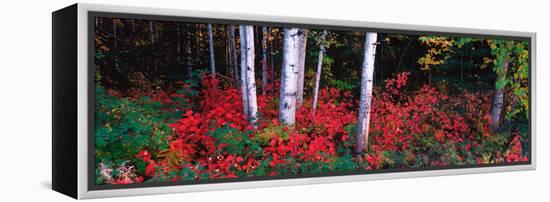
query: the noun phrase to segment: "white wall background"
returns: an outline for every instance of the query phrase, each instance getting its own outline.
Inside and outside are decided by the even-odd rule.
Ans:
[[[253,13],[261,14],[385,22],[478,28],[537,32],[537,65],[538,81],[537,102],[538,170],[532,171],[390,180],[254,189],[107,199],[105,201],[262,201],[394,201],[538,201],[550,199],[550,167],[548,160],[550,151],[546,132],[550,129],[549,108],[542,103],[550,103],[550,96],[545,87],[550,86],[550,74],[548,69],[550,45],[549,6],[540,0],[508,1],[456,0],[452,1],[434,0],[380,0],[368,2],[364,0],[338,0],[326,1],[274,0],[266,1],[222,0],[218,1],[208,0],[86,0],[91,3],[107,3],[127,5]],[[67,197],[50,190],[51,180],[51,12],[76,2],[67,0],[7,0],[0,3],[0,188],[1,201],[35,200],[46,201],[69,201]]]

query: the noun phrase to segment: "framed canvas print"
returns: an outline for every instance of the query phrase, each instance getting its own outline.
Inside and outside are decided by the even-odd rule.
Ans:
[[[335,182],[523,170],[535,169],[535,45],[535,33],[302,18],[89,4],[76,4],[53,13],[53,189],[75,198],[91,198]]]

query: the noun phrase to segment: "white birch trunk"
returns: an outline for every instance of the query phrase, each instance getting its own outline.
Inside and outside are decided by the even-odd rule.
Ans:
[[[355,152],[360,153],[367,150],[368,146],[368,138],[370,119],[370,113],[372,97],[373,77],[375,56],[377,39],[377,33],[367,32],[365,37],[364,54],[364,59],[362,67],[361,80],[360,100],[359,104],[358,125],[358,132],[356,136],[356,145]]]
[[[213,39],[212,24],[209,23],[208,25],[208,29],[209,45],[210,58],[211,74],[212,77],[215,77],[216,73],[215,61]]]
[[[280,102],[279,111],[280,109],[279,118],[280,122],[285,125],[295,125],[296,102],[296,98],[298,71],[298,61],[297,54],[299,39],[299,29],[295,28],[285,28],[284,31],[283,59],[283,63],[281,69]]]
[[[254,65],[255,61],[254,36],[254,31],[253,26],[249,25],[245,26],[246,44],[246,75],[248,103],[249,120],[256,129],[257,115],[258,110],[257,105],[255,75],[255,69]]]
[[[297,54],[298,60],[298,72],[299,70],[297,81],[297,96],[296,100],[297,104],[297,108],[300,108],[303,102],[304,86],[304,82],[305,60],[306,54],[307,38],[308,30],[306,29],[300,29],[300,34],[299,38]]]
[[[318,94],[319,87],[320,83],[322,68],[323,59],[325,50],[325,44],[327,32],[328,31],[324,30],[321,35],[320,38],[320,48],[318,57],[318,61],[316,71],[315,84],[314,89],[312,109],[313,109],[313,114],[315,114],[317,106]]]
[[[246,35],[245,26],[241,25],[239,27],[240,42],[241,64],[241,69],[240,73],[241,81],[241,88],[243,103],[243,113],[248,121],[250,117],[248,109],[248,105],[247,84],[247,75],[246,71],[247,61],[247,55],[246,40],[247,42]]]
[[[496,132],[500,127],[502,113],[504,102],[504,88],[499,88],[495,86],[495,96],[494,94],[493,104],[491,112],[491,131]],[[503,65],[502,73],[501,71],[497,76],[496,82],[497,81],[498,81],[505,78],[509,66],[509,62],[505,61]]]

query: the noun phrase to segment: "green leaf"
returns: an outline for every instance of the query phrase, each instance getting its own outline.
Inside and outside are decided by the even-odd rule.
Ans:
[[[498,90],[499,90],[505,87],[506,85],[509,81],[510,80],[504,79],[500,79],[502,80],[498,80],[495,84],[495,85],[497,89]]]

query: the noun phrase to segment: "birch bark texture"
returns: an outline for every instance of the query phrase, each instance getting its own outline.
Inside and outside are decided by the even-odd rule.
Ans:
[[[240,35],[241,53],[241,87],[243,98],[243,112],[250,123],[256,128],[257,114],[258,110],[257,105],[255,77],[254,62],[255,58],[254,49],[254,31],[253,26],[246,25],[240,25],[239,31]]]
[[[298,49],[300,32],[298,28],[284,28],[283,54],[283,58],[281,70],[280,100],[279,112],[279,120],[281,124],[286,125],[294,125],[295,123],[296,104],[297,86],[297,81],[299,69],[298,64],[298,56],[297,51]]]
[[[208,25],[209,49],[210,57],[211,75],[213,77],[217,76],[216,75],[215,59],[214,50],[212,25],[210,22]]]
[[[243,25],[239,25],[239,32],[241,60],[240,61],[241,65],[240,72],[241,84],[241,88],[243,103],[243,113],[247,119],[250,119],[250,117],[248,109],[248,105],[247,84],[247,79],[246,72],[247,60],[246,35],[245,29]]]
[[[370,121],[370,114],[372,98],[373,77],[375,56],[376,52],[377,37],[377,33],[367,32],[365,37],[364,54],[364,58],[362,66],[361,80],[360,99],[359,103],[358,124],[358,131],[356,135],[356,143],[355,152],[360,153],[368,149],[368,137]]]
[[[327,32],[325,29],[321,34],[319,39],[320,43],[319,48],[320,48],[318,56],[318,60],[316,70],[315,82],[313,94],[313,102],[312,107],[313,115],[315,115],[316,109],[317,108],[318,94],[320,83],[322,68],[324,55],[325,49],[325,45]]]
[[[254,62],[255,64],[254,35],[254,30],[253,26],[248,25],[245,26],[246,42],[246,61],[247,67],[246,65],[247,86],[248,106],[249,120],[256,129],[257,115],[258,110],[257,105],[257,101],[255,71]]]
[[[306,50],[308,30],[306,29],[300,29],[299,32],[299,41],[297,54],[298,60],[298,72],[299,70],[297,81],[297,108],[300,108],[303,102],[304,87],[305,65]]]
[[[495,84],[495,96],[494,94],[493,104],[491,112],[491,130],[494,132],[498,131],[500,127],[502,112],[503,107],[504,103],[504,87],[499,87]],[[504,62],[501,70],[497,72],[497,77],[496,81],[499,81],[505,79],[508,69],[509,66],[508,57],[507,57]]]

